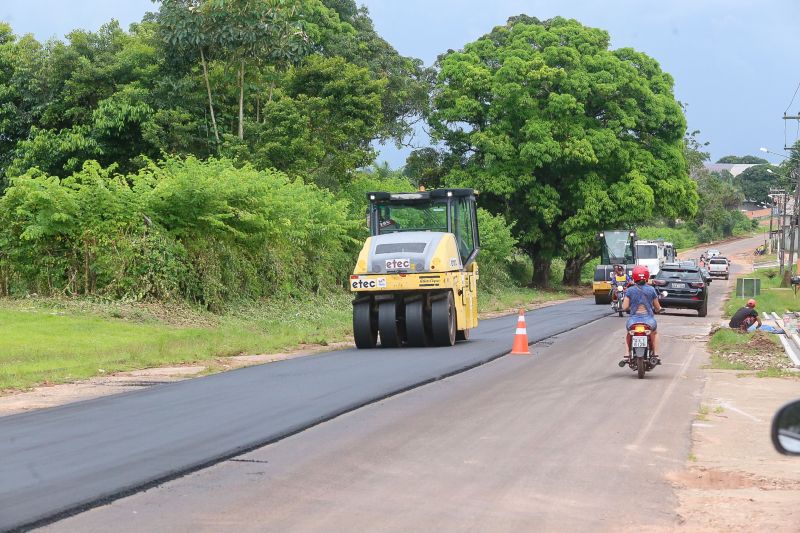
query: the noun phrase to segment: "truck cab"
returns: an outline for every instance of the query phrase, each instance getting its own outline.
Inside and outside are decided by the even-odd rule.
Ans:
[[[666,262],[665,251],[665,243],[662,241],[640,240],[635,242],[636,254],[636,264],[648,267],[651,276],[655,276]]]

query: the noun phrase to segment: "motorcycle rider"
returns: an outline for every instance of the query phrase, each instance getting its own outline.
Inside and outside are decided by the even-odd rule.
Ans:
[[[614,301],[617,297],[616,288],[619,284],[625,289],[632,284],[632,280],[630,276],[626,274],[624,267],[620,264],[614,264],[614,271],[610,274],[611,286],[611,296]]]
[[[657,354],[658,345],[657,324],[654,315],[662,310],[656,289],[648,283],[650,275],[647,266],[639,265],[633,269],[632,276],[634,285],[627,290],[623,303],[623,311],[631,310],[626,326],[626,349],[624,361],[628,362],[630,355],[630,336],[628,332],[634,324],[646,324],[651,330],[650,339],[652,350],[651,356],[657,359],[658,364],[662,364]]]

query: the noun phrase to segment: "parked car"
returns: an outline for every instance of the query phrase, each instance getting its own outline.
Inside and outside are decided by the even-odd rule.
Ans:
[[[692,309],[697,310],[699,316],[704,318],[707,314],[708,300],[708,285],[704,280],[698,267],[683,266],[679,264],[668,264],[663,267],[653,279],[654,288],[662,294],[660,300],[662,307],[670,309]]]
[[[711,258],[708,262],[708,270],[712,276],[724,277],[725,280],[729,279],[729,263],[727,259],[720,256]]]

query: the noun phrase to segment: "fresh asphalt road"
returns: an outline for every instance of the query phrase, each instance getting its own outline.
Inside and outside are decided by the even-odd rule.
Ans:
[[[457,348],[345,350],[246,368],[184,382],[156,386],[146,390],[116,395],[39,411],[0,418],[0,530],[42,523],[256,448],[382,398],[487,362],[510,350],[517,321],[516,315],[483,321],[469,342],[457,344]],[[607,307],[582,299],[528,313],[530,341],[534,341],[567,331],[610,314]]]
[[[617,367],[624,334],[623,319],[610,316],[573,330],[564,320],[580,312],[605,312],[606,308],[584,302],[570,303],[529,314],[528,331],[540,338],[548,327],[571,331],[533,346],[534,356],[506,356],[474,369],[371,404],[262,448],[53,524],[45,529],[56,532],[155,531],[444,531],[632,531],[673,529],[678,526],[677,502],[667,474],[685,468],[690,447],[690,430],[703,384],[702,365],[707,361],[703,342],[732,281],[716,280],[711,287],[710,317],[701,320],[691,311],[672,311],[658,318],[664,364],[639,381],[631,370]],[[507,349],[514,318],[484,323]],[[727,254],[754,249],[758,242],[751,240],[720,246]],[[475,340],[443,355],[481,343],[487,354],[492,351],[483,340]],[[409,351],[385,356],[417,358]],[[371,385],[361,380],[359,388]]]

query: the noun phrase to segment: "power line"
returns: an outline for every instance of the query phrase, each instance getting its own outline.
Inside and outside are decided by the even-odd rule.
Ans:
[[[789,110],[789,109],[794,101],[795,98],[798,92],[799,89],[800,91],[800,83],[798,83],[798,85],[793,95],[792,99],[784,112],[784,116]]]

